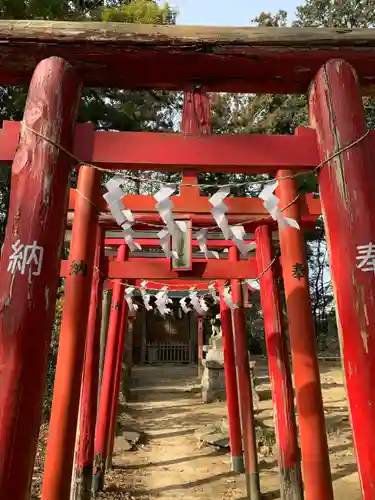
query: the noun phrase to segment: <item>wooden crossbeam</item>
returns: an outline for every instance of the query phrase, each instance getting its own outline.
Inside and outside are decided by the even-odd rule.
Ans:
[[[91,22],[22,21],[2,20],[0,24],[1,57],[0,62],[0,84],[23,84],[28,82],[37,63],[43,58],[57,56],[65,58],[77,68],[87,86],[184,90],[197,83],[206,85],[207,90],[233,92],[302,93],[307,91],[308,86],[321,65],[331,58],[345,59],[355,67],[365,92],[371,92],[375,77],[375,29],[253,28],[240,28],[177,26],[161,26],[115,23]]]
[[[95,131],[91,123],[76,125],[73,151],[73,155],[83,162],[92,163],[106,169],[178,171],[188,169],[193,172],[203,172],[248,173],[274,173],[280,169],[291,169],[295,171],[308,171],[314,169],[319,163],[316,134],[311,128],[298,127],[298,135],[234,134],[225,134],[198,136],[188,136],[178,133],[136,132],[105,132]],[[21,126],[19,122],[4,121],[0,134],[0,162],[11,163],[17,150]],[[375,131],[370,133],[373,144],[375,141]]]
[[[93,163],[103,168],[109,169],[179,171],[184,167],[194,171],[258,173],[275,172],[279,169],[291,168],[297,171],[314,169],[319,162],[315,131],[306,128],[308,132],[300,135],[225,134],[197,137],[177,133],[139,132],[113,132],[95,131],[91,123],[76,125],[74,145],[72,153],[82,162]],[[0,162],[12,162],[17,148],[21,126],[19,122],[4,121],[0,134]]]
[[[228,265],[228,261],[223,259],[217,260],[193,259],[193,267],[192,271],[188,271],[178,272],[171,269],[169,260],[165,258],[133,258],[124,262],[120,262],[106,258],[103,265],[102,271],[105,276],[111,279],[123,279],[132,280],[136,279],[161,280],[197,280],[201,279],[206,280],[254,279],[257,278],[257,266],[255,258],[251,258],[245,261],[240,261],[233,265]],[[63,277],[69,276],[71,263],[67,260],[61,262],[60,276]]]

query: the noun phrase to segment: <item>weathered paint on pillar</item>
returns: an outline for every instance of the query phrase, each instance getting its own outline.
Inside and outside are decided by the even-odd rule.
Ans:
[[[74,490],[74,499],[79,500],[90,500],[93,469],[94,447],[95,428],[97,409],[98,378],[99,366],[100,337],[103,276],[99,269],[104,256],[104,242],[103,240],[104,232],[98,225],[96,237],[96,248],[93,273],[89,313],[87,327],[87,333],[85,353],[85,361],[82,382],[79,422],[79,435],[77,449],[74,478],[76,484]]]
[[[2,499],[28,500],[42,410],[43,396],[46,380],[48,354],[55,311],[56,293],[59,279],[61,255],[71,161],[67,155],[29,130],[24,128],[21,133],[18,148],[13,161],[9,214],[0,265],[0,490]],[[36,68],[30,84],[23,120],[28,127],[45,135],[68,150],[72,147],[74,127],[81,93],[81,83],[71,65],[60,58],[53,57],[40,62]]]
[[[108,444],[108,450],[106,456],[106,468],[107,470],[112,468],[112,459],[116,429],[118,406],[120,390],[120,386],[122,371],[122,366],[125,344],[125,339],[127,334],[128,312],[129,310],[128,305],[124,298],[124,292],[121,297],[121,318],[119,324],[118,344],[116,356],[117,355],[115,371],[113,379],[113,391],[111,409],[110,426]],[[122,290],[126,290],[124,286]]]
[[[238,307],[233,310],[233,325],[237,366],[238,388],[243,440],[245,469],[247,492],[247,498],[250,500],[261,500],[258,461],[253,408],[252,387],[250,373],[250,365],[248,349],[248,341],[246,329],[245,314],[243,304],[242,287],[239,280],[231,280],[232,297],[233,301]],[[238,251],[236,247],[231,247],[229,250],[229,260],[234,262],[238,261]]]
[[[224,365],[228,419],[230,446],[232,465],[232,470],[240,473],[244,473],[244,465],[242,449],[242,440],[237,383],[236,365],[233,334],[232,319],[231,312],[224,299],[222,289],[220,289],[220,314],[222,333],[222,337],[224,361]]]
[[[308,269],[303,235],[302,231],[291,227],[279,231],[280,237],[281,259],[288,317],[290,341],[291,347],[300,440],[304,489],[306,500],[315,500],[319,498],[333,500],[333,493],[323,406],[314,326],[308,282]],[[295,179],[285,179],[280,181],[280,187],[278,193],[281,208],[285,207],[293,201],[297,194]],[[300,222],[299,202],[297,201],[284,211],[285,215]],[[291,176],[292,171],[282,170],[277,173],[277,177]]]
[[[102,309],[102,317],[100,333],[100,348],[99,371],[98,394],[98,406],[99,404],[100,394],[102,379],[104,364],[106,345],[107,337],[110,315],[112,296],[112,289],[110,288],[103,292]]]
[[[268,268],[260,277],[260,292],[264,323],[268,362],[272,393],[274,419],[278,452],[278,461],[280,474],[281,500],[303,500],[303,495],[300,462],[300,455],[297,438],[297,432],[294,408],[294,398],[289,359],[281,314],[280,297],[276,279],[275,267],[271,265],[273,258],[271,230],[270,226],[262,225],[255,230],[256,252],[259,273]]]
[[[65,281],[65,296],[61,327],[52,406],[43,482],[42,500],[67,500],[70,495],[71,482],[82,377],[86,339],[86,333],[90,301],[93,266],[94,261],[97,220],[97,212],[95,207],[100,195],[100,172],[88,166],[81,166],[78,181],[78,190],[83,195],[76,198],[75,213],[69,257],[70,272]]]
[[[197,325],[197,351],[198,365],[198,376],[201,376],[203,371],[203,348],[204,340],[203,319],[202,317],[197,315],[196,317]]]
[[[113,281],[111,312],[107,338],[102,384],[97,418],[95,442],[93,482],[93,489],[95,492],[100,491],[104,488],[105,470],[106,459],[108,448],[112,402],[112,397],[114,389],[114,377],[116,366],[120,330],[119,325],[121,317],[121,298],[124,293],[124,288],[120,279]],[[117,253],[117,261],[125,261],[127,254],[127,248],[124,244],[119,247]]]
[[[319,186],[332,274],[332,280],[336,303],[336,312],[355,446],[363,498],[369,500],[375,499],[375,442],[373,438],[375,419],[375,207],[375,182],[374,151],[368,135],[363,140],[335,158],[321,169],[319,176]],[[365,135],[366,127],[361,92],[356,73],[348,63],[340,60],[330,60],[320,69],[313,82],[310,94],[310,125],[316,129],[321,161]]]
[[[181,132],[187,135],[193,135],[198,136],[212,133],[211,116],[211,108],[209,95],[202,86],[197,86],[193,89],[185,92],[183,110],[181,124]]]

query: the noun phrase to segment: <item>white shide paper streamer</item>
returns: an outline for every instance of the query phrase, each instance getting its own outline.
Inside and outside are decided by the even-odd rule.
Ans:
[[[153,309],[151,305],[150,304],[150,298],[151,298],[150,294],[147,293],[146,288],[148,283],[147,281],[143,281],[141,284],[140,291],[143,300],[143,304],[144,304],[146,310],[149,311]]]
[[[187,298],[188,297],[184,297],[179,301],[182,311],[187,314],[191,312],[191,308],[189,308],[186,302]]]
[[[156,295],[156,304],[157,308],[162,316],[168,315],[172,312],[168,305],[172,303],[172,301],[168,296],[168,287],[163,287],[160,292]]]
[[[207,234],[208,230],[206,229],[200,229],[196,235],[196,237],[200,250],[205,256],[206,260],[213,257],[217,259],[219,259],[220,258],[218,252],[208,250],[207,243]]]
[[[220,298],[217,292],[215,285],[215,283],[212,283],[208,285],[208,290],[213,299],[215,304],[217,304],[220,302]]]
[[[224,236],[227,240],[231,239],[232,233],[226,215],[228,208],[226,204],[225,206],[224,200],[230,193],[230,187],[222,187],[207,201],[214,207],[211,209],[211,213],[216,223],[221,230]]]
[[[246,258],[248,254],[251,250],[255,249],[256,245],[256,243],[255,242],[247,243],[247,245],[244,241],[245,233],[246,235],[245,230],[243,226],[230,226],[232,233],[232,239],[236,245],[242,256]]]
[[[209,309],[209,308],[204,299],[204,297],[199,297],[197,292],[193,286],[189,291],[189,296],[192,305],[196,311],[198,315],[203,316]]]
[[[121,226],[124,232],[124,239],[130,250],[130,251],[141,250],[141,246],[137,243],[133,241],[133,234],[132,225],[135,223],[135,219],[131,211],[124,206],[122,199],[125,193],[123,191],[121,187],[123,180],[118,177],[114,177],[105,184],[108,192],[103,195],[104,200],[107,202],[111,213],[119,226]]]
[[[230,194],[230,187],[222,187],[208,200],[213,207],[211,213],[216,223],[221,230],[226,240],[231,240],[233,241],[243,257],[247,257],[249,251],[254,249],[256,245],[253,243],[245,244],[244,240],[245,232],[244,227],[240,225],[230,226],[226,215],[228,208],[226,204],[225,206],[224,199]],[[204,234],[201,236],[203,242],[202,247],[204,249],[203,243],[207,247],[206,240],[202,238],[208,233]],[[205,254],[207,259],[209,257]]]
[[[226,303],[228,307],[232,310],[236,309],[238,306],[235,304],[234,304],[232,296],[229,287],[225,287],[223,292],[223,296]]]
[[[171,236],[168,230],[164,229],[157,233],[158,239],[159,237],[161,247],[166,257],[169,258],[172,256],[175,258],[179,258],[177,252],[173,251],[171,251],[170,246],[170,236]]]
[[[280,229],[283,229],[288,226],[292,227],[296,229],[300,229],[298,222],[291,218],[284,216],[279,206],[280,199],[273,194],[279,183],[278,181],[274,181],[274,182],[267,184],[263,189],[259,195],[259,198],[263,200],[264,206],[271,216],[277,222]]]
[[[168,230],[170,234],[173,234],[175,230],[175,223],[172,211],[173,205],[172,200],[171,202],[170,197],[176,190],[176,185],[171,185],[167,186],[162,186],[160,190],[153,196],[157,202],[155,206],[156,209],[159,213],[162,219],[166,225]]]
[[[203,315],[205,311],[204,310],[201,305],[201,302],[199,297],[198,296],[198,292],[194,289],[196,288],[191,288],[189,291],[189,297],[191,301],[191,303],[194,308],[199,315]]]
[[[169,197],[176,191],[176,185],[169,185],[167,186],[162,186],[160,190],[153,196],[157,202],[155,208],[166,225],[166,229],[161,230],[158,234],[161,246],[167,258],[171,258],[172,254],[175,258],[178,258],[177,252],[170,252],[170,237],[180,229],[175,222],[172,210],[173,208],[173,204]]]
[[[133,303],[133,302],[132,298],[135,290],[135,287],[130,286],[125,289],[125,299],[127,303],[129,308],[129,312],[135,313],[138,309],[138,305]]]

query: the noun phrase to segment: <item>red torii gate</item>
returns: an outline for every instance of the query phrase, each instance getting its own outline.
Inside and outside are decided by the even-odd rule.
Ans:
[[[0,266],[0,440],[3,452],[0,458],[0,492],[15,500],[27,500],[40,418],[48,346],[53,318],[66,204],[65,193],[71,162],[64,151],[73,148],[73,130],[81,89],[81,77],[65,59],[50,57],[35,65],[42,57],[59,56],[72,60],[88,85],[120,84],[132,87],[187,89],[193,81],[206,84],[208,90],[282,92],[306,91],[310,81],[310,128],[298,130],[296,137],[277,139],[279,150],[270,148],[273,138],[253,136],[251,140],[262,144],[264,153],[253,162],[257,148],[250,149],[250,140],[227,137],[223,139],[174,137],[185,156],[177,163],[178,151],[165,166],[165,136],[163,152],[158,151],[155,165],[170,168],[221,169],[226,171],[275,172],[281,177],[291,171],[313,169],[320,160],[325,163],[319,178],[321,199],[327,234],[349,401],[363,496],[370,500],[373,494],[375,444],[370,439],[375,419],[374,336],[375,309],[373,302],[375,274],[357,266],[358,251],[368,249],[369,271],[373,265],[375,222],[371,215],[375,207],[372,159],[372,138],[366,135],[363,106],[355,66],[361,83],[368,89],[373,81],[373,36],[370,31],[343,33],[321,30],[251,30],[199,32],[199,43],[221,50],[197,51],[197,38],[189,28],[163,28],[162,37],[155,27],[140,28],[143,36],[133,34],[137,27],[90,26],[65,23],[21,23],[0,22],[0,36],[7,54],[1,61],[3,83],[25,82],[34,70],[24,117],[25,128],[19,139],[2,141],[0,160],[13,161],[12,189],[8,223]],[[330,476],[311,313],[309,302],[303,242],[300,233],[288,227],[281,235],[282,264],[288,309],[306,499],[333,498]],[[95,213],[82,201],[75,200],[77,220],[73,227],[72,258],[87,265],[87,273],[68,276],[66,290],[66,317],[61,330],[62,337],[74,342],[84,330],[88,310],[79,307],[80,299],[89,295],[94,255],[86,243],[95,236]],[[114,143],[122,136],[113,137],[101,151],[107,156],[94,158],[93,149],[97,148],[96,134],[83,125],[77,146],[86,149],[85,162],[116,161],[111,155]],[[16,253],[22,251],[28,257],[37,251],[41,265],[32,273],[13,265]],[[82,168],[81,187],[88,186],[87,198],[96,200],[94,193],[100,182],[96,170]],[[285,206],[296,197],[294,179],[280,182],[281,205]],[[67,488],[60,476],[52,489],[43,491],[43,499],[66,499]],[[133,168],[151,167],[151,160],[143,143],[138,164],[131,162]],[[220,163],[241,147],[250,158]],[[36,56],[30,57],[30,40],[43,39]],[[77,418],[73,411],[60,431],[63,437]],[[292,273],[295,263],[305,269],[305,275],[296,281]],[[78,349],[71,366],[82,366],[83,351]],[[296,165],[293,145],[306,145]],[[295,203],[285,213],[293,217],[298,208]],[[125,76],[114,70],[120,65],[129,69]],[[285,139],[291,149],[287,152],[279,146]],[[71,46],[79,47],[79,55],[72,57]],[[79,321],[72,321],[72,311],[81,316]],[[128,48],[113,52],[113,44]],[[73,391],[68,397],[78,400],[79,394]],[[50,428],[59,426],[55,418]],[[314,146],[308,155],[307,144]],[[167,68],[172,64],[173,74]]]
[[[282,333],[282,323],[279,310],[267,310],[267,304],[277,303],[277,293],[267,299],[267,293],[263,300],[266,306],[265,314],[271,324],[279,323],[278,329],[266,327],[267,333],[267,342],[273,351],[270,357],[271,379],[276,387],[275,413],[278,441],[280,448],[280,467],[283,495],[294,491],[296,496],[301,495],[299,469],[299,461],[290,376],[288,368],[288,360]],[[105,397],[99,417],[97,431],[97,443],[96,457],[103,457],[96,469],[94,489],[102,489],[103,485],[105,465],[112,453],[116,403],[118,395],[120,368],[115,344],[123,345],[123,327],[119,327],[120,317],[123,318],[124,298],[120,296],[120,306],[116,308],[118,291],[122,286],[115,280],[113,286],[115,297],[112,304],[112,317],[109,333],[111,344],[106,353],[106,375],[103,383],[107,387],[102,392]],[[259,481],[253,424],[251,390],[242,297],[237,279],[231,279],[233,295],[239,307],[234,312],[235,339],[237,346],[238,377],[241,390],[241,410],[243,426],[245,454],[248,480],[253,482],[251,489],[253,495],[259,492]],[[225,360],[225,365],[232,460],[234,471],[241,472],[243,467],[242,456],[242,443],[237,394],[237,381],[232,328],[231,313],[221,294],[221,307]],[[264,275],[275,283],[275,275],[271,268],[270,234],[268,226],[260,226],[260,230],[264,230],[259,244],[261,248],[266,244],[264,261],[268,270]],[[221,268],[221,275],[239,277],[242,268],[243,277],[254,278],[258,275],[254,265],[236,269],[234,274],[228,272],[228,262],[225,258],[218,263],[217,269]],[[229,247],[229,260],[238,264],[237,251],[232,241],[207,241],[209,247]],[[185,279],[172,281],[172,285],[186,288],[195,284],[200,289],[204,288],[202,281],[193,281]],[[129,264],[135,261],[140,262],[134,274],[147,278],[147,268],[140,263],[146,259],[128,258]],[[119,245],[118,259],[123,259],[124,241],[117,239],[106,239],[104,244]],[[80,433],[81,449],[86,450],[93,435],[83,433],[83,424]],[[153,246],[159,242],[152,239],[143,239],[144,246]],[[68,261],[64,261],[62,268],[62,275],[67,277]],[[161,272],[158,279],[169,279],[171,275]],[[127,272],[116,274],[117,278],[126,278]],[[149,288],[160,288],[160,283],[154,285],[151,280]],[[111,394],[109,390],[113,379],[115,388]],[[92,463],[92,455],[88,454],[87,464]],[[90,311],[96,308],[95,304],[91,303]],[[117,343],[112,337],[117,334]],[[80,481],[85,478],[81,473]],[[132,279],[129,284],[135,284]],[[101,268],[100,274],[104,276]]]
[[[120,267],[119,262],[115,263],[116,262],[110,263],[109,268],[106,274],[110,277],[117,277],[115,278],[126,277],[130,280],[133,276],[130,272],[130,268],[133,269],[134,276],[134,277],[138,277],[141,271],[134,266],[135,262],[133,261],[129,267],[127,271],[124,266],[126,263],[122,262]],[[166,269],[165,265],[163,270],[160,269],[160,265],[165,259],[160,259],[156,262],[155,260],[153,263],[158,265],[158,269],[157,267],[153,266],[145,271],[144,266],[144,261],[142,264],[143,272],[146,272],[145,276],[153,278],[162,279],[167,279],[171,277],[175,277],[176,273],[170,275],[171,271]],[[235,270],[235,274],[233,276],[229,276],[231,278],[241,277],[241,267],[240,269],[241,264],[249,264],[244,262],[242,263],[237,263]],[[51,432],[52,436],[50,440],[51,449],[60,450],[58,449],[64,450],[64,447],[59,446],[53,439],[53,433]],[[206,268],[207,264],[208,263],[204,262],[204,271],[207,272],[201,276],[208,278],[221,277],[217,276],[218,270],[211,276],[209,275]],[[82,188],[79,186],[81,194],[83,189],[83,192],[85,188],[90,187],[90,183],[86,181],[86,183],[82,179]],[[85,171],[86,170],[82,170],[82,175],[79,177],[81,182],[81,178],[85,179],[85,175],[90,175],[91,173]],[[61,421],[62,415],[61,411],[61,407],[59,407],[59,411],[57,413],[59,420],[59,424]],[[58,394],[60,385],[59,383],[59,379],[57,379],[56,384],[57,389],[56,391]],[[245,415],[249,412],[249,404],[243,411]],[[61,404],[65,407],[64,400],[66,403],[66,398],[61,398]],[[250,428],[247,435],[247,439],[250,440],[251,429]],[[107,445],[105,443],[107,438],[104,438],[103,449],[105,449]],[[116,264],[113,266],[116,270],[111,270],[111,264]],[[65,394],[65,390],[60,390],[60,394]],[[65,435],[63,442],[66,443],[67,436]],[[73,349],[72,356],[74,356],[76,349]],[[191,195],[191,190],[190,188],[187,194]],[[53,476],[55,481],[56,476],[55,471]],[[58,436],[61,438],[61,434],[59,430]],[[226,271],[226,277],[228,277],[228,270]],[[190,184],[192,182],[191,177],[189,179]],[[67,318],[69,316],[68,311],[66,314]],[[46,475],[47,479],[52,476]],[[243,344],[241,349],[240,347],[240,352],[242,352]],[[62,364],[65,365],[66,358]],[[243,202],[246,200],[237,200]],[[190,203],[192,198],[189,197]],[[68,365],[73,366],[69,362]],[[61,456],[65,456],[65,452]],[[182,196],[178,199],[181,200]],[[196,270],[193,272],[196,274]],[[152,270],[155,274],[152,274]],[[247,274],[249,276],[249,270]],[[238,298],[237,296],[237,300],[241,300]],[[67,407],[70,407],[69,403]],[[46,469],[48,473],[48,468],[46,468]],[[253,473],[254,471],[248,471]],[[107,420],[105,423],[108,424]],[[76,230],[77,225],[75,225]],[[74,305],[73,308],[77,306]],[[67,311],[69,309],[67,306]],[[106,428],[108,426],[103,426]],[[116,321],[113,322],[116,324]],[[241,320],[240,322],[239,324],[241,324]],[[245,384],[246,387],[246,381]],[[93,177],[89,178],[90,179]],[[207,200],[202,200],[205,201]],[[218,264],[220,263],[215,263]],[[112,405],[113,407],[113,402]],[[254,463],[254,458],[253,461]],[[47,464],[48,466],[48,461]],[[112,275],[113,272],[113,276]]]
[[[130,268],[133,269],[134,277],[135,277],[139,276],[140,272],[141,271],[134,266],[135,262],[133,261],[127,270],[123,267],[125,263],[121,263],[121,266],[118,265],[116,270],[112,271],[109,269],[107,272],[108,276],[112,277],[112,273],[113,271],[113,277],[124,277],[126,276],[129,280],[133,277],[131,273],[129,271]],[[145,276],[160,279],[167,279],[173,276],[176,276],[176,273],[172,275],[169,275],[171,271],[166,269],[166,266],[164,266],[164,271],[151,266],[152,269],[155,274],[151,274],[151,277],[150,274],[150,270],[145,271],[144,266],[144,262],[140,263],[141,265],[142,263],[143,272],[147,272]],[[52,450],[52,445],[55,450],[61,449],[61,445],[60,448],[57,443],[53,440],[53,435],[50,440],[50,445]],[[238,267],[242,264],[249,264],[247,263],[237,263],[237,265],[235,269],[237,274],[236,274],[232,277],[240,277],[241,271],[242,270]],[[158,264],[159,269],[160,267],[161,262],[164,262],[164,259],[159,259],[158,262],[154,261],[154,263]],[[107,446],[105,443],[106,443],[106,438],[104,438],[103,447],[104,451]],[[61,409],[60,407],[58,413],[59,419],[60,422],[61,420]],[[243,410],[245,414],[249,411],[249,406]],[[210,275],[206,272],[207,273],[203,275],[203,277],[210,278]],[[56,385],[57,389],[57,393],[58,391],[59,385],[57,380]],[[207,271],[206,268],[206,262],[204,262],[204,270]],[[249,441],[249,432],[251,432],[251,429],[249,429],[247,438]],[[190,183],[192,182],[191,175],[188,181]],[[187,194],[191,195],[191,190],[190,188]],[[211,276],[211,278],[217,277],[217,271],[215,272],[216,276]],[[65,390],[61,390],[61,394],[65,394]],[[74,358],[75,349],[74,349],[72,353],[71,352]],[[244,202],[246,200],[237,200],[240,202]],[[83,170],[81,178],[82,177],[84,177],[84,172]],[[66,398],[62,398],[62,403],[64,403],[63,399],[67,399]],[[228,273],[226,271],[226,277],[228,277]],[[66,442],[66,437],[68,436],[65,436],[64,442]],[[54,478],[56,478],[56,474],[54,472]],[[181,200],[182,197],[176,198],[180,200]],[[107,429],[107,425],[105,425],[104,428]],[[61,436],[61,433],[59,432],[58,436]],[[107,420],[104,424],[108,424]],[[62,456],[66,456],[64,452]],[[206,200],[202,200],[206,202],[208,201]],[[196,269],[194,272],[197,273]],[[190,199],[189,197],[190,201],[191,203],[191,197]],[[47,475],[47,480],[48,478],[48,473]],[[239,350],[242,352],[242,349]],[[113,266],[111,267],[115,267],[117,266]],[[112,402],[112,406],[113,408],[113,404]],[[65,262],[63,265],[64,266]],[[116,323],[115,321],[114,324]],[[113,414],[112,417],[113,419]],[[112,425],[113,427],[113,422]],[[253,461],[254,463],[254,458]],[[48,466],[48,461],[47,464]]]
[[[280,462],[283,495],[288,495],[293,489],[296,497],[301,496],[298,451],[291,395],[290,376],[282,332],[281,320],[276,318],[279,311],[271,307],[274,319],[270,319],[271,324],[276,322],[280,325],[277,332],[273,331],[268,336],[270,349],[283,358],[282,366],[273,363],[270,357],[272,379],[279,392],[275,396],[275,415],[277,420],[278,440],[281,449]],[[180,277],[199,276],[208,279],[232,279],[233,289],[238,290],[235,279],[246,276],[250,277],[255,271],[249,266],[250,262],[238,262],[232,253],[237,265],[228,272],[227,266],[223,267],[223,262],[193,259],[193,270],[180,272],[171,270],[170,265],[165,259],[153,258],[149,261],[137,258],[127,259],[121,262],[112,260],[103,261],[103,273],[113,278],[135,278],[141,275],[149,279],[171,279]],[[174,205],[174,213],[179,217],[192,219],[199,224],[212,223],[208,198],[201,196],[197,183],[197,178],[194,172],[185,170],[179,196],[172,197]],[[229,209],[228,217],[231,223],[242,221],[245,227],[253,229],[261,223],[275,225],[269,218],[265,218],[266,212],[257,199],[241,198],[232,198],[227,200]],[[137,228],[145,228],[142,223],[151,224],[160,223],[160,218],[154,206],[156,202],[152,196],[138,195],[126,195],[123,200],[126,206],[131,207],[137,218]],[[102,416],[102,441],[98,455],[103,456],[95,484],[95,488],[101,488],[103,484],[106,451],[108,447],[107,441],[112,439],[107,432],[110,428],[108,423],[109,413],[107,409],[107,419]],[[302,205],[307,213],[302,220],[303,225],[308,227],[314,225],[320,212],[320,201],[311,196],[302,197]],[[237,444],[241,440],[234,429],[232,438],[234,454],[232,458],[234,466],[238,471],[242,468]],[[256,459],[247,455],[248,478],[257,478]],[[246,431],[244,438],[247,443],[245,451],[249,453],[253,450],[252,427]],[[107,229],[117,227],[112,218],[101,214],[100,221]],[[69,208],[74,210],[76,198],[82,198],[82,191],[71,190]],[[233,247],[233,242],[207,241],[210,247]],[[159,245],[159,241],[154,239],[142,239],[137,241],[145,246]],[[243,421],[248,421],[250,406],[248,401],[242,409]],[[237,394],[233,384],[228,391],[228,402],[233,405],[232,393]],[[61,270],[63,276],[67,276],[69,261],[64,261]],[[193,116],[193,109],[187,110],[185,105],[184,115],[186,128],[186,117]],[[243,329],[243,317],[236,319],[238,330]],[[252,487],[252,495],[260,490],[256,479]],[[107,204],[103,203],[97,207],[101,212],[108,211]],[[201,214],[197,217],[189,212],[192,206]],[[247,386],[248,374],[241,385],[243,390]],[[228,417],[236,430],[235,417]],[[112,239],[106,242],[122,244],[124,242]],[[237,300],[240,304],[242,300],[237,290]],[[237,350],[242,353],[244,345],[242,343]],[[113,373],[108,372],[108,379],[114,378]],[[230,382],[234,378],[228,373],[227,377]],[[295,195],[288,204],[297,200]],[[192,245],[197,247],[197,242],[193,239]],[[246,362],[243,358],[241,366],[246,366]],[[195,97],[203,97],[198,92]],[[221,302],[225,312],[225,302]],[[111,353],[111,360],[116,357]],[[65,456],[63,449],[60,456]],[[228,332],[226,339],[231,336]],[[224,325],[228,324],[224,318]],[[233,359],[234,354],[229,356]]]

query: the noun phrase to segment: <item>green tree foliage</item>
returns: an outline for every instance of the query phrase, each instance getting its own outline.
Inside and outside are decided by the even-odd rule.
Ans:
[[[139,1],[127,2],[123,2],[122,5],[105,8],[102,12],[102,20],[105,21],[148,24],[164,25],[171,24],[175,24],[177,12],[171,9],[167,3],[161,6],[152,0],[137,0]]]
[[[106,130],[133,131],[151,130],[166,131],[173,129],[176,114],[181,111],[181,95],[177,93],[157,91],[132,91],[117,89],[86,89],[82,101],[81,111],[79,117],[79,121],[90,121],[96,124],[98,128]],[[176,13],[166,2],[162,5],[153,0],[132,0],[134,1],[106,2],[106,6],[98,8],[90,14],[91,18],[98,21],[113,22],[119,22],[162,25],[167,24],[174,24],[176,19]]]
[[[297,19],[293,22],[293,26],[298,27],[317,27],[354,28],[373,28],[375,24],[375,2],[372,0],[336,0],[332,1],[326,0],[308,0],[302,5],[297,8]]]
[[[84,6],[80,7],[79,3],[74,2],[67,0],[0,0],[0,16],[4,19],[58,19],[60,20],[75,19],[84,12]]]
[[[140,92],[115,89],[85,89],[78,121],[92,121],[98,128],[120,130],[169,130],[173,127],[176,110],[181,104],[181,97],[173,93],[163,92]],[[60,0],[0,0],[0,16],[4,19],[40,19],[63,20],[87,20],[153,24],[170,24],[175,22],[176,13],[166,2],[163,6],[153,0],[118,1],[114,0],[106,1],[104,6],[100,5],[92,11],[87,10],[88,2]],[[21,120],[27,94],[27,88],[11,86],[0,87],[0,123],[4,120]]]
[[[302,5],[297,8],[297,19],[292,23],[294,27],[304,27],[347,28],[375,28],[375,0],[336,0],[332,1],[326,0],[308,0]],[[364,97],[363,99],[368,127],[372,129],[375,128],[375,99],[371,97]],[[306,104],[305,109],[308,109]]]
[[[218,96],[215,100],[215,125],[219,131],[255,133],[271,133],[292,134],[298,125],[307,125],[307,98],[305,94],[299,95],[260,94],[234,95],[226,94]],[[375,0],[308,0],[302,5],[297,7],[296,20],[290,24],[294,27],[359,28],[375,28]],[[287,11],[280,10],[275,14],[263,11],[259,16],[252,20],[252,25],[270,27],[283,27],[288,26]],[[375,100],[367,97],[364,100],[367,121],[370,128],[375,128]]]

